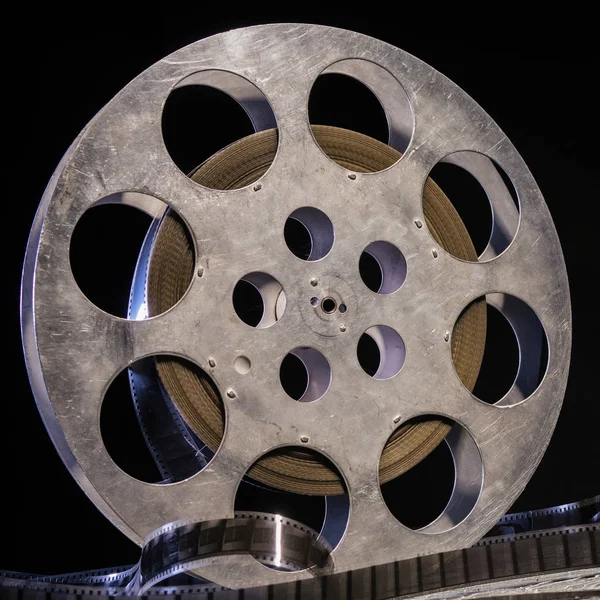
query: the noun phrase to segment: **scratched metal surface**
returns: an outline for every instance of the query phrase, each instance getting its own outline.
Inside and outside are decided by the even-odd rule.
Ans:
[[[29,243],[23,275],[22,326],[27,363],[38,406],[59,453],[84,490],[113,523],[137,543],[160,525],[184,518],[199,521],[233,518],[235,490],[246,469],[261,455],[277,446],[300,444],[300,438],[330,458],[343,475],[352,504],[345,537],[332,554],[335,572],[470,546],[490,529],[519,495],[541,459],[557,419],[565,389],[571,341],[570,303],[564,262],[555,229],[542,195],[520,155],[489,116],[462,90],[420,60],[392,46],[360,34],[313,25],[267,25],[223,33],[183,48],[149,68],[119,93],[81,133],[58,168],[42,200]],[[124,474],[110,458],[100,436],[99,412],[105,390],[116,375],[139,358],[166,352],[190,359],[210,373],[225,402],[226,428],[222,445],[206,469],[181,482],[162,486],[143,483]],[[194,280],[184,298],[169,312],[149,320],[129,321],[105,314],[87,300],[74,281],[68,258],[70,236],[81,214],[95,203],[127,191],[145,194],[171,205],[190,227],[203,277]],[[274,163],[258,185],[232,191],[212,191],[194,183],[174,166],[161,135],[161,110],[171,89],[213,70],[231,71],[247,82],[262,93],[268,101],[246,103],[258,129],[273,124],[265,115],[271,109],[279,130],[279,147]],[[515,386],[501,407],[478,402],[461,384],[453,368],[448,341],[444,339],[465,306],[475,298],[499,293],[519,298],[534,311],[544,327],[549,347],[548,370],[536,390]],[[401,161],[377,174],[351,174],[330,161],[313,141],[307,117],[308,95],[314,78],[337,63],[345,68],[379,65],[384,74],[380,90],[398,147],[406,150]],[[424,530],[412,531],[396,521],[382,501],[377,474],[380,452],[394,428],[421,414],[442,414],[457,421],[450,440],[458,470],[453,496],[442,516]],[[496,178],[500,198],[494,205],[495,227],[490,246],[478,264],[459,261],[438,248],[426,227],[414,227],[422,218],[421,193],[429,171],[441,159],[462,161],[466,156],[483,163],[469,168],[483,177],[490,173],[491,158],[505,170],[518,192],[520,212],[517,216]],[[254,330],[238,320],[231,303],[232,289],[243,274],[264,270],[283,284],[287,300],[284,316],[272,327]],[[290,401],[279,384],[278,371],[283,356],[297,345],[315,347],[327,357],[334,375],[325,398],[308,404]],[[326,212],[335,226],[335,245],[325,260],[307,263],[294,258],[286,248],[281,230],[288,214],[307,203]],[[390,380],[373,380],[362,371],[355,356],[358,339],[367,328],[380,323],[395,328],[402,336],[407,352],[403,369]],[[400,291],[387,296],[368,292],[356,268],[361,251],[374,240],[390,240],[404,252],[409,274]],[[311,577],[306,571],[292,574],[269,570],[250,558],[200,570],[202,576],[229,587],[260,585]],[[322,319],[309,305],[314,277],[324,293],[343,298],[348,312]],[[252,371],[242,376],[232,366],[239,354],[251,358]],[[411,111],[395,121],[393,104],[405,94]],[[520,373],[533,371],[524,357]],[[515,236],[506,249],[501,240]]]

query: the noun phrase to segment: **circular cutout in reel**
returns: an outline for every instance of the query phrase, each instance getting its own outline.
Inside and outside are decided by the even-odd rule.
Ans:
[[[244,477],[282,492],[348,498],[349,513],[332,556],[332,569],[341,571],[468,545],[482,535],[516,498],[540,460],[557,417],[566,380],[570,340],[568,287],[558,241],[541,195],[521,158],[489,117],[464,92],[417,59],[389,45],[358,34],[312,25],[269,25],[226,33],[192,44],[150,68],[112,100],[69,149],[46,192],[30,237],[23,278],[23,335],[28,368],[41,413],[60,453],[97,506],[136,542],[171,520],[216,521],[234,517],[236,490]],[[210,466],[166,486],[151,485],[124,474],[109,457],[97,423],[104,392],[117,373],[158,354],[156,385],[165,423],[177,424],[191,454],[202,453]],[[141,207],[154,218],[134,277],[133,295],[143,300],[130,320],[115,318],[93,307],[74,282],[69,263],[69,239],[80,217],[102,197],[131,198],[131,194],[144,194],[169,205],[166,211],[151,202]],[[216,153],[186,177],[174,163],[161,137],[162,108],[173,87],[206,80],[223,87],[246,109],[257,131]],[[486,302],[498,295],[515,298],[535,316],[547,342],[547,369],[525,394],[491,406],[472,396],[486,344]],[[478,457],[463,464],[444,517],[419,532],[403,526],[386,507],[379,489],[416,465],[448,437],[452,421],[469,434],[454,456]],[[313,82],[328,72],[352,76],[366,85],[380,101],[389,125],[388,144],[346,129],[308,123],[306,105]],[[458,211],[428,174],[439,161],[450,160],[476,177],[487,191],[492,213],[490,240],[479,258]],[[235,574],[225,579],[216,567],[202,566],[201,575],[234,588],[311,576],[308,572],[281,573],[241,559]],[[308,365],[302,394],[288,395],[279,377],[283,357],[313,349],[329,367],[325,384]],[[361,336],[369,334],[380,356],[363,370]],[[503,167],[518,193],[517,208],[496,165]],[[186,368],[184,359],[198,365],[215,387]],[[531,353],[542,352],[541,344],[518,340]],[[521,373],[536,362],[520,357]],[[532,332],[524,324],[519,333],[524,341]],[[245,297],[245,318],[236,310]],[[499,306],[510,321],[510,305]],[[168,455],[173,462],[187,454]]]

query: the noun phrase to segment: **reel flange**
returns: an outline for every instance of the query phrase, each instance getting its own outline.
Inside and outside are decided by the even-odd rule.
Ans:
[[[38,407],[59,453],[84,490],[109,519],[136,543],[164,524],[180,520],[204,521],[233,518],[236,487],[255,462],[276,448],[314,448],[337,468],[351,505],[344,536],[332,554],[334,572],[463,547],[475,542],[499,519],[522,490],[543,455],[559,413],[567,377],[571,337],[568,283],[559,242],[543,197],[518,153],[490,117],[457,86],[416,58],[385,43],[360,34],[314,25],[266,25],[228,32],[195,43],[158,62],[133,81],[94,118],[69,149],[46,190],[32,230],[23,274],[22,325],[27,364]],[[169,485],[146,484],[127,475],[111,460],[102,440],[98,419],[104,395],[113,377],[140,359],[158,355],[184,357],[207,373],[224,401],[223,436],[211,462],[195,475]],[[84,211],[107,200],[128,203],[162,219],[165,203],[181,220],[193,245],[193,277],[173,307],[149,319],[115,319],[91,304],[77,286],[68,263],[71,234]],[[163,103],[175,87],[200,83],[226,91],[245,107],[258,132],[277,128],[277,150],[265,174],[238,189],[217,189],[198,184],[176,168],[161,137]],[[455,460],[456,480],[451,499],[439,519],[416,532],[400,524],[387,509],[380,492],[380,459],[391,435],[408,421],[426,415],[454,422],[446,438]],[[403,155],[383,169],[368,174],[331,160],[319,145],[306,115],[311,84],[321,73],[349,73],[367,85],[382,102],[390,127],[389,145]],[[514,386],[495,406],[478,401],[461,381],[452,359],[453,331],[466,308],[482,296],[501,310],[517,334],[521,357]],[[442,246],[424,216],[423,195],[430,170],[441,160],[459,164],[485,185],[495,217],[489,244],[477,261],[456,258]],[[298,349],[313,349],[325,358],[331,372],[327,390],[312,402],[296,402],[285,393],[277,375],[283,356]],[[326,238],[314,261],[299,259],[286,247],[283,230],[286,219],[308,207],[326,214],[335,234],[328,250]],[[284,573],[267,569],[250,558],[218,557],[198,573],[230,588],[310,577],[312,572]],[[392,294],[372,292],[362,282],[357,265],[364,249],[382,253],[380,241],[395,246],[405,261],[405,280]],[[252,327],[240,320],[231,301],[236,284],[248,276],[268,299],[273,279],[279,286],[268,327]],[[369,330],[394,365],[372,377],[362,370],[355,353],[360,337]],[[538,382],[542,338],[547,340],[549,364]],[[518,194],[517,207],[495,164],[504,170]],[[318,233],[328,232],[313,212],[313,222]]]

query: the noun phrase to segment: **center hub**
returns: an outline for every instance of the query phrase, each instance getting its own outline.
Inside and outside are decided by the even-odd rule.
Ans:
[[[332,275],[325,275],[307,280],[306,284],[306,299],[301,302],[301,311],[306,324],[314,331],[320,335],[328,337],[336,336],[346,332],[356,311],[356,302],[354,294],[348,284],[339,277]]]
[[[321,308],[325,313],[330,314],[334,313],[337,309],[337,305],[336,300],[330,297],[325,297],[321,302]]]

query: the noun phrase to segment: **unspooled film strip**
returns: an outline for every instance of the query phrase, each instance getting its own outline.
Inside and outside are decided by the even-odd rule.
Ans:
[[[549,582],[558,577],[573,579],[574,586],[600,585],[600,522],[600,495],[584,501],[550,508],[506,515],[484,539],[473,547],[462,550],[431,555],[333,575],[329,572],[333,561],[330,545],[314,531],[295,521],[264,513],[238,513],[234,519],[199,523],[173,523],[157,530],[145,540],[140,560],[136,565],[104,570],[50,576],[0,571],[0,584],[7,596],[18,598],[26,591],[81,595],[89,593],[111,596],[144,594],[177,596],[183,594],[194,594],[201,598],[350,598],[381,599],[460,586],[489,585],[503,581],[509,586],[542,575]],[[249,554],[261,562],[281,570],[308,569],[314,577],[301,581],[258,588],[234,591],[208,584],[186,573],[217,557]]]

